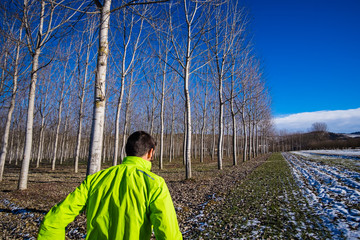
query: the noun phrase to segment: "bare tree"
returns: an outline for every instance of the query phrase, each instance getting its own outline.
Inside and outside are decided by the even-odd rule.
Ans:
[[[122,102],[124,94],[125,80],[129,74],[133,71],[134,65],[138,57],[138,52],[140,48],[146,39],[143,32],[145,17],[140,17],[146,15],[149,10],[147,5],[140,10],[141,16],[138,15],[124,8],[120,11],[117,12],[116,19],[116,24],[115,28],[118,33],[119,31],[119,38],[115,33],[114,40],[116,52],[121,55],[120,60],[118,61],[114,61],[114,65],[118,71],[120,75],[120,89],[118,98],[116,115],[115,122],[115,137],[114,150],[113,165],[117,165],[119,148],[120,126],[120,114],[122,106]],[[117,62],[121,62],[118,66]]]
[[[91,130],[91,134],[89,152],[89,156],[87,170],[87,175],[92,174],[100,170],[101,166],[101,161],[103,141],[104,120],[105,114],[105,108],[106,102],[105,91],[107,64],[109,50],[108,41],[108,33],[110,25],[111,0],[104,0],[103,5],[97,0],[93,0],[100,11],[99,42],[97,64],[95,83],[95,89],[93,112],[93,118]]]
[[[43,157],[44,146],[45,132],[45,121],[47,117],[51,112],[48,109],[48,104],[49,106],[48,99],[48,95],[50,87],[49,87],[51,80],[44,76],[43,78],[45,83],[44,84],[45,89],[40,96],[39,106],[38,107],[41,118],[40,132],[39,136],[38,149],[37,160],[36,167],[38,168]],[[49,71],[49,76],[51,76],[50,72],[52,71]]]
[[[125,106],[125,117],[122,143],[121,152],[121,161],[125,156],[125,150],[126,140],[126,136],[129,135],[128,130],[129,132],[130,116],[131,111],[132,93],[133,87],[135,83],[134,78],[134,72],[131,72],[130,80],[127,94],[128,94]]]
[[[65,97],[67,93],[66,88],[65,90],[65,85],[67,78],[66,78],[68,74],[67,71],[69,69],[67,69],[69,62],[71,48],[68,48],[69,53],[66,53],[66,55],[64,59],[65,65],[63,70],[64,70],[62,78],[62,81],[60,89],[60,97],[58,101],[59,106],[58,107],[58,114],[56,131],[55,138],[54,148],[53,153],[52,166],[52,170],[55,170],[55,168],[57,156],[58,142],[62,116],[62,110]]]
[[[31,63],[32,67],[31,72],[31,79],[29,92],[26,132],[26,137],[24,149],[24,157],[19,178],[18,190],[23,190],[27,188],[28,175],[32,148],[33,124],[34,110],[36,87],[38,72],[41,68],[39,65],[39,60],[42,49],[61,26],[70,21],[77,12],[61,11],[62,17],[56,17],[55,14],[59,8],[59,4],[52,2],[46,4],[45,0],[41,0],[39,7],[37,2],[29,5],[29,0],[24,0],[23,14],[24,16],[24,26],[26,33],[27,46],[31,57]],[[40,13],[40,17],[39,22],[32,24],[30,21],[30,15],[29,11],[32,9]]]
[[[88,25],[90,30],[85,33],[86,35],[87,33],[88,37],[86,46],[86,50],[85,65],[84,74],[82,78],[83,80],[81,84],[80,85],[80,81],[79,81],[78,85],[80,89],[80,92],[78,96],[80,103],[78,115],[78,128],[76,145],[74,161],[74,170],[76,174],[78,171],[78,165],[79,161],[81,144],[82,134],[82,129],[84,114],[83,115],[84,107],[84,103],[86,90],[87,86],[90,61],[90,56],[91,48],[96,38],[94,37],[95,27],[95,23],[94,21],[90,21]],[[81,57],[80,50],[78,53],[78,61],[79,77],[80,75]],[[80,45],[81,46],[82,46],[84,38],[83,40],[82,38]],[[79,79],[80,80],[80,76]]]
[[[191,165],[191,153],[192,145],[191,141],[192,137],[191,106],[191,100],[189,90],[191,75],[199,69],[206,65],[206,63],[195,66],[194,60],[202,55],[201,46],[203,42],[203,37],[206,31],[207,22],[210,16],[209,12],[205,10],[209,10],[207,1],[200,2],[196,1],[182,0],[177,6],[183,8],[178,10],[179,15],[173,16],[171,3],[169,6],[170,16],[169,22],[170,36],[173,50],[169,56],[178,64],[179,68],[172,66],[172,69],[177,72],[183,81],[185,104],[185,113],[184,122],[185,126],[184,141],[184,153],[185,171],[186,179],[192,178]],[[184,32],[182,32],[180,28],[184,23]]]
[[[19,68],[20,48],[20,44],[22,37],[22,27],[20,27],[19,34],[19,38],[17,42],[16,41],[15,54],[14,70],[13,77],[13,84],[10,105],[9,110],[7,116],[4,133],[2,141],[3,146],[2,147],[0,157],[0,182],[2,181],[4,169],[5,162],[8,149],[8,141],[11,123],[12,121],[12,116],[15,106],[16,95],[18,87]]]
[[[204,162],[204,141],[206,126],[206,122],[208,107],[208,100],[209,102],[208,96],[208,92],[209,90],[207,86],[205,88],[204,98],[203,96],[202,115],[202,124],[201,128],[200,153],[200,161],[201,163]]]
[[[246,21],[245,15],[237,2],[228,1],[227,3],[217,7],[215,10],[214,21],[215,26],[210,33],[210,37],[207,41],[211,61],[210,68],[218,94],[219,104],[219,114],[218,119],[219,123],[218,136],[218,169],[222,169],[224,126],[224,105],[229,99],[224,94],[224,85],[229,78],[233,75],[232,71],[235,63],[234,58],[238,57],[244,47],[243,45],[245,37],[244,37]]]
[[[108,36],[110,21],[110,13],[126,7],[134,5],[140,5],[163,2],[168,0],[150,1],[152,2],[144,1],[130,1],[126,3],[123,3],[118,7],[111,10],[111,0],[104,0],[103,4],[98,0],[94,0],[95,3],[100,12],[100,19],[99,42],[97,66],[96,74],[94,103],[93,114],[93,118],[89,154],[87,174],[92,174],[100,170],[102,152],[103,140],[104,120],[106,100],[105,93],[107,63],[109,51]]]
[[[327,124],[324,122],[316,122],[312,124],[311,131],[314,132],[318,132],[316,131],[322,132],[326,132],[328,128],[327,129]]]

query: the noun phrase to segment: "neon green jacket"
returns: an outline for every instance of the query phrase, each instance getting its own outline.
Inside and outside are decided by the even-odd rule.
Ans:
[[[87,176],[80,186],[65,199],[53,207],[45,216],[39,230],[38,239],[49,239],[53,240],[65,238],[65,227],[74,220],[79,213],[86,208],[87,226],[87,234],[86,239],[150,239],[152,231],[152,226],[157,240],[162,239],[169,239],[174,240],[183,238],[178,226],[176,214],[170,194],[166,184],[163,178],[155,174],[150,172],[151,166],[151,162],[138,157],[131,156],[125,158],[122,164],[103,170],[92,175]]]

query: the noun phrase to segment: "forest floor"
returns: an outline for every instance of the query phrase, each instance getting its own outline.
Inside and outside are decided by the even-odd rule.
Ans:
[[[346,229],[353,234],[345,234],[339,233],[328,227],[331,219],[322,217],[323,212],[315,208],[313,203],[308,198],[295,171],[294,162],[289,160],[287,155],[276,154],[262,156],[247,162],[239,162],[238,166],[233,166],[230,159],[224,160],[223,171],[217,170],[217,162],[206,159],[204,163],[192,160],[193,176],[192,180],[183,180],[185,175],[181,159],[164,165],[164,170],[159,171],[155,162],[152,171],[163,177],[166,181],[173,199],[179,221],[180,229],[183,234],[184,239],[342,239],[356,237],[359,231],[359,226],[350,226]],[[85,176],[85,162],[80,168],[80,174],[74,174],[71,163],[66,163],[58,167],[56,171],[51,171],[51,166],[46,164],[39,169],[31,168],[28,189],[24,191],[16,191],[19,171],[19,166],[6,166],[4,181],[0,183],[0,230],[2,239],[35,239],[39,226],[44,215],[50,208],[78,186]],[[86,217],[82,214],[77,217],[75,221],[68,226],[66,236],[70,239],[81,239],[85,237],[86,231]],[[350,212],[354,215],[358,214],[355,208]]]
[[[66,162],[61,165],[57,165],[56,170],[52,171],[50,163],[43,163],[39,169],[31,165],[29,176],[28,189],[21,191],[17,190],[17,186],[20,170],[20,166],[12,165],[5,165],[4,179],[0,184],[0,239],[36,239],[38,230],[43,217],[51,207],[62,200],[80,184],[85,177],[86,169],[85,162],[80,165],[78,174],[74,174],[72,163]],[[238,166],[233,166],[231,159],[224,159],[222,171],[217,170],[217,160],[205,159],[204,163],[194,160],[192,162],[192,179],[185,181],[185,174],[182,159],[177,159],[170,163],[165,161],[163,170],[159,170],[156,161],[153,164],[152,171],[165,179],[171,194],[177,214],[181,231],[183,232],[184,238],[191,238],[195,232],[200,232],[202,223],[198,222],[197,218],[201,213],[206,205],[210,206],[220,203],[223,198],[236,184],[247,176],[255,169],[266,161],[269,155],[265,155],[243,163],[240,158]],[[68,227],[66,232],[68,239],[81,239],[85,237],[86,231],[86,219],[84,214],[80,214]],[[103,169],[110,166],[109,162],[102,165]]]

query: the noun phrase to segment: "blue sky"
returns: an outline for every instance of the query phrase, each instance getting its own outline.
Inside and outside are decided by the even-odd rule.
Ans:
[[[360,105],[360,0],[245,0],[252,17],[252,28],[256,51],[263,61],[265,77],[273,100],[272,109],[275,119],[299,113],[320,111],[324,114],[338,110],[358,109]],[[344,127],[335,131],[347,132],[351,130]],[[311,123],[306,126],[304,130],[311,127]],[[360,132],[360,123],[359,121],[357,126]],[[340,114],[344,112],[334,112]]]

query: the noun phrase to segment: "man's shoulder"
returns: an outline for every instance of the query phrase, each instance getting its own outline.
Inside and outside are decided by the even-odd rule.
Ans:
[[[155,183],[162,183],[166,181],[160,176],[148,170],[141,168],[137,168],[137,170],[136,170],[138,173],[143,175]]]
[[[101,179],[113,176],[115,176],[117,172],[124,168],[124,166],[120,165],[115,165],[117,166],[112,166],[99,171],[93,174],[87,176],[90,181],[97,181]]]

